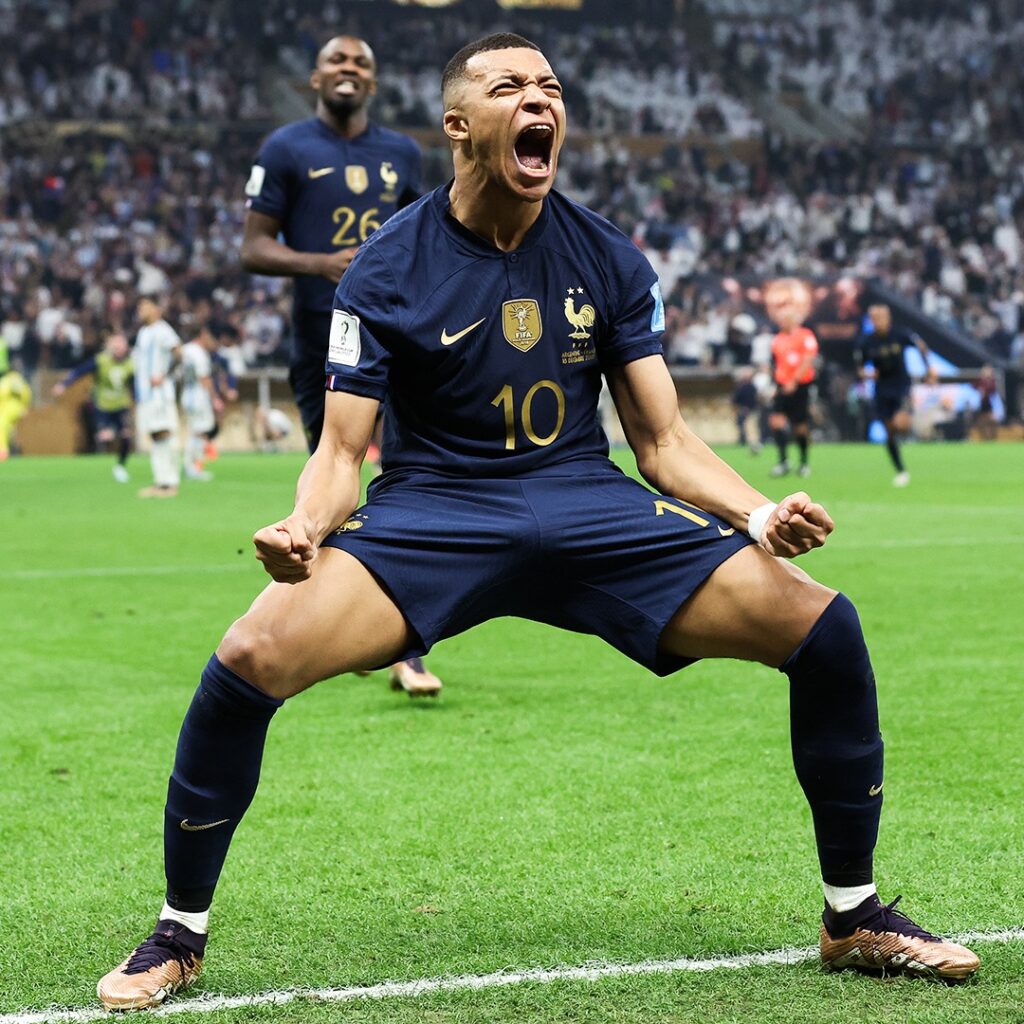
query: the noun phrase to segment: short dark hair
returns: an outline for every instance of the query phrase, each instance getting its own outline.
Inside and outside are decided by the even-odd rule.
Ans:
[[[523,36],[509,32],[492,34],[465,45],[449,60],[443,72],[441,85],[443,97],[447,96],[450,87],[464,76],[467,63],[474,56],[480,53],[505,49],[526,48],[541,52],[539,46]]]

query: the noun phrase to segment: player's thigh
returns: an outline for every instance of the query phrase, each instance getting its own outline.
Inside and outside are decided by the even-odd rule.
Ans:
[[[229,628],[216,653],[223,663],[263,691],[278,698],[290,697],[316,682],[354,669],[373,668],[394,661],[397,654],[411,645],[411,629],[397,606],[369,571],[352,555],[332,547],[320,548],[309,579],[296,584],[270,583],[257,598],[246,613]]]
[[[732,658],[757,661],[776,667],[782,664],[802,641],[837,592],[818,583],[792,563],[770,556],[760,547],[752,545],[742,549],[719,566],[675,614],[662,633],[659,647],[664,653],[687,658]]]

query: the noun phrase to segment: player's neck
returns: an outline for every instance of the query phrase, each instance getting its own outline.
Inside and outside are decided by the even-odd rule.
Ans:
[[[368,112],[364,106],[343,117],[337,116],[323,102],[318,102],[316,113],[317,118],[336,134],[350,140],[361,134],[367,130],[369,123]]]
[[[502,251],[508,252],[517,248],[540,215],[544,203],[525,201],[512,196],[489,180],[457,179],[449,192],[450,214],[464,226]]]

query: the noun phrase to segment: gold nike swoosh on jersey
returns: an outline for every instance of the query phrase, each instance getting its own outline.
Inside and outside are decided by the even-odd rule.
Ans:
[[[720,536],[724,538],[733,535],[735,532],[735,528],[724,529],[720,526],[718,526],[718,530],[720,534]]]
[[[441,343],[445,346],[449,346],[453,344],[482,324],[488,318],[484,317],[460,331],[452,335],[448,334],[446,329],[443,329],[441,336]]]
[[[196,832],[210,829],[228,822],[229,818],[223,819],[207,824],[195,825],[189,824],[187,817],[180,822],[180,828],[185,831]]]
[[[872,797],[879,795],[881,793],[884,783],[881,783],[876,786],[872,786],[869,788],[868,795]]]
[[[318,169],[310,168],[308,170],[308,177],[312,180],[319,178],[334,172],[337,168],[333,167],[326,167]]]

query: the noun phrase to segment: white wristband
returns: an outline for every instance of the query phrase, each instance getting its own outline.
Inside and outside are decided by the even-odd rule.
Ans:
[[[778,507],[778,503],[768,502],[756,508],[749,513],[748,519],[747,534],[755,543],[760,544],[765,527],[769,519]]]

